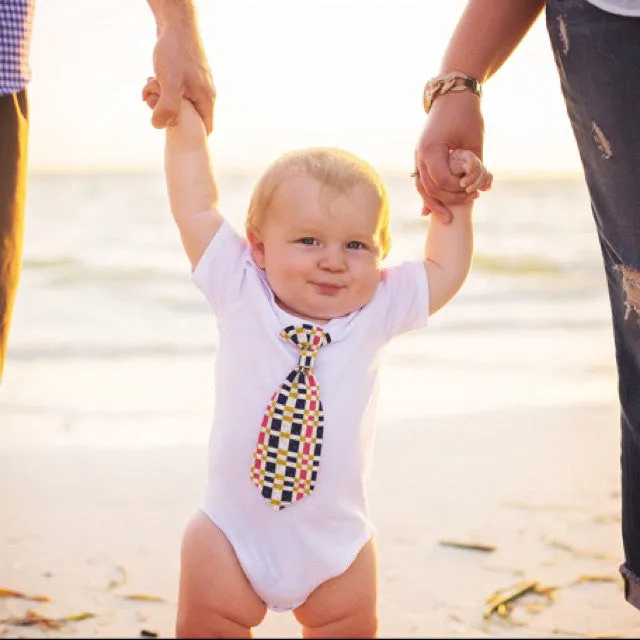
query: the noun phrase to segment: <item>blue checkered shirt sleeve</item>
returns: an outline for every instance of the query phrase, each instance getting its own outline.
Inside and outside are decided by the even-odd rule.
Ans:
[[[31,75],[29,60],[33,17],[35,0],[0,0],[0,95],[15,93],[23,89],[29,81]]]

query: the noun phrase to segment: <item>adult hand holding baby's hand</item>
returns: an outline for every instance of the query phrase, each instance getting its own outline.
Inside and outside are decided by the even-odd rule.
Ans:
[[[461,193],[465,194],[467,200],[479,197],[479,191],[486,191],[491,188],[493,180],[493,175],[486,168],[478,156],[473,152],[467,149],[453,149],[448,152],[448,169],[452,175],[458,180],[458,185]],[[451,212],[446,213],[438,212],[436,214],[443,222],[447,223],[451,221]],[[429,215],[431,211],[427,209],[423,209],[423,216]],[[414,173],[417,183],[420,179]]]
[[[183,150],[192,149],[203,149],[206,133],[205,126],[194,104],[183,97],[178,112],[179,118],[173,126],[166,128],[167,136],[167,143],[174,148],[179,148]],[[142,90],[142,99],[153,111],[162,98],[162,88],[157,78],[148,76],[147,81]]]
[[[469,201],[470,197],[459,184],[459,177],[452,175],[449,163],[450,149],[469,149],[482,159],[484,124],[480,102],[477,96],[468,91],[452,92],[438,97],[433,104],[417,143],[414,155],[414,165],[416,169],[416,188],[423,201],[423,215],[435,214],[444,222],[449,222],[451,218],[450,206],[459,205]]]
[[[213,126],[216,91],[203,45],[199,36],[195,14],[190,13],[188,7],[179,12],[167,10],[163,24],[159,25],[157,41],[153,53],[153,67],[158,86],[162,90],[157,92],[158,97],[153,106],[152,123],[155,128],[164,128],[174,126],[178,120],[183,97],[191,102],[203,121],[207,135],[212,132]],[[167,5],[187,5],[192,3],[163,3]]]

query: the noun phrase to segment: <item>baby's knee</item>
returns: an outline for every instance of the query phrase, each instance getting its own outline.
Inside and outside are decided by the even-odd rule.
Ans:
[[[360,611],[355,611],[346,617],[342,617],[334,619],[328,619],[317,625],[313,626],[302,624],[302,638],[377,638],[379,625],[378,621],[378,617],[375,611]]]
[[[196,611],[187,607],[178,607],[175,630],[175,638],[252,638],[252,629],[261,622],[256,619],[255,624],[247,625],[247,620],[240,620],[224,614],[213,608],[206,610],[200,609]]]

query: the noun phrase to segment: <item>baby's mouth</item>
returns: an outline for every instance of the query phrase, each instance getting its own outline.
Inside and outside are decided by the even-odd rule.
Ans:
[[[332,296],[338,294],[344,286],[330,283],[316,282],[311,283],[316,289],[320,293],[323,295],[327,295]]]

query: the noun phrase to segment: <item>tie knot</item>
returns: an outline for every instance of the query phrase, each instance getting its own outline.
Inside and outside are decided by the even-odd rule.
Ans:
[[[291,325],[282,330],[281,335],[284,339],[296,345],[300,351],[300,356],[299,367],[307,369],[312,367],[316,357],[320,348],[330,343],[331,339],[330,335],[320,327],[309,324],[304,324],[300,325]]]

